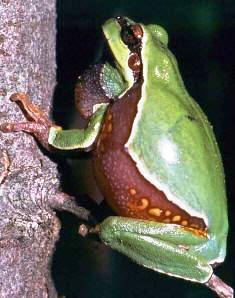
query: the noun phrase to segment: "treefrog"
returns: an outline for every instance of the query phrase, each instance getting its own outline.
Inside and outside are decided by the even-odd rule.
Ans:
[[[202,110],[187,92],[182,80],[175,57],[168,49],[168,36],[165,30],[157,25],[144,25],[133,21],[125,17],[117,17],[106,21],[103,27],[104,34],[114,58],[115,67],[108,63],[91,67],[78,81],[75,91],[76,102],[79,112],[89,121],[87,127],[83,129],[64,130],[54,124],[36,107],[30,103],[26,95],[16,94],[11,99],[20,100],[32,120],[30,122],[1,125],[1,130],[6,132],[23,130],[34,134],[44,145],[64,150],[81,149],[93,151],[93,166],[98,186],[109,204],[118,215],[105,219],[99,226],[99,236],[104,243],[124,254],[140,265],[165,274],[205,284],[212,275],[214,266],[224,260],[226,252],[226,242],[228,227],[224,174],[219,149],[211,126]]]

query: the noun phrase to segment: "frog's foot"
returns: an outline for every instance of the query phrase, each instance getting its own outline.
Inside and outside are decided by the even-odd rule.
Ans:
[[[22,93],[14,93],[10,99],[15,102],[18,102],[21,108],[25,113],[26,117],[29,121],[25,122],[15,123],[4,123],[0,125],[0,131],[5,132],[9,132],[24,131],[34,135],[37,139],[46,149],[52,149],[48,143],[49,131],[51,127],[60,128],[54,124],[41,109],[37,106],[33,104],[29,101],[29,95]]]
[[[90,234],[93,234],[98,235],[100,232],[100,228],[99,224],[98,224],[93,227],[88,226],[88,225],[83,223],[83,224],[80,225],[78,229],[78,234],[83,237],[85,238],[86,237]]]

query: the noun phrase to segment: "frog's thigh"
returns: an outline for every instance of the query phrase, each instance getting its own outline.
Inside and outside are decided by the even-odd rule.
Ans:
[[[210,265],[202,257],[195,255],[195,251],[189,246],[199,245],[207,240],[202,237],[197,237],[188,231],[184,231],[180,226],[133,219],[120,217],[110,217],[100,224],[100,237],[102,241],[112,248],[117,250],[141,265],[166,274],[202,283],[206,282],[210,277],[213,271]]]

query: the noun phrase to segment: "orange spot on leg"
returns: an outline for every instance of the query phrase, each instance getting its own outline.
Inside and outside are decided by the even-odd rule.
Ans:
[[[151,208],[153,209],[149,209],[148,213],[151,215],[153,215],[159,217],[163,211],[161,209],[157,208]]]
[[[130,188],[129,191],[129,192],[133,197],[136,193],[136,190],[134,188]]]
[[[149,204],[149,203],[148,199],[144,198],[143,197],[140,201],[142,202],[140,203],[142,204],[138,205],[138,209],[141,210],[142,210],[146,209]]]
[[[107,132],[111,132],[112,130],[112,123],[109,123],[108,126],[107,130],[109,131]]]
[[[196,224],[191,224],[190,226],[193,228],[198,229],[200,227]]]
[[[188,225],[188,221],[186,220],[184,220],[180,223],[184,226],[187,226]]]
[[[171,211],[170,210],[166,210],[165,212],[165,216],[170,216],[171,215]]]
[[[110,112],[107,117],[108,120],[110,121],[112,118],[112,114]]]
[[[172,220],[173,222],[177,222],[181,220],[181,216],[180,215],[177,215],[173,216]]]

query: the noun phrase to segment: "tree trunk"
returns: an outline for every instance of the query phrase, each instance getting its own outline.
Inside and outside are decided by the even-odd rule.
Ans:
[[[60,224],[49,204],[49,198],[58,191],[59,183],[57,168],[55,163],[42,153],[32,136],[19,132],[18,133],[0,134],[0,175],[1,179],[0,192],[0,297],[57,297],[50,274],[51,259],[60,228]],[[55,48],[56,34],[55,23],[56,17],[54,0],[1,0],[0,5],[0,117],[1,123],[8,122],[15,122],[25,120],[23,115],[18,106],[9,100],[12,93],[19,92],[28,93],[32,102],[40,106],[44,111],[49,112],[55,84],[56,67],[55,60]]]

